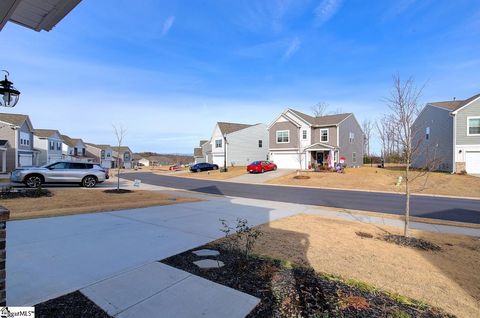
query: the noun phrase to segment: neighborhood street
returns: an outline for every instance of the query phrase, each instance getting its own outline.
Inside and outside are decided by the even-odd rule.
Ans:
[[[387,213],[399,215],[403,214],[404,200],[403,195],[386,193],[353,191],[347,190],[334,190],[250,184],[204,180],[152,174],[153,173],[132,173],[121,176],[129,180],[139,179],[144,183],[205,193],[249,198],[312,205]],[[480,200],[461,199],[416,195],[412,197],[411,207],[411,216],[480,224]]]

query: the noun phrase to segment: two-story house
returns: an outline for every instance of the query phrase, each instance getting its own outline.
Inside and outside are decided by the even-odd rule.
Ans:
[[[346,165],[352,167],[361,166],[363,162],[364,148],[364,134],[353,113],[348,113],[314,117],[292,109],[286,109],[268,126],[269,136],[269,159],[275,162],[279,168],[302,169],[310,169],[314,164],[332,167],[338,162],[342,162]]]
[[[62,152],[62,146],[63,140],[59,131],[51,129],[35,129],[34,134],[34,148],[39,151],[38,160],[38,164],[41,165],[53,163],[59,161],[63,159]]]
[[[480,93],[465,100],[456,100],[426,103],[426,105],[413,124],[412,129],[415,133],[413,144],[419,145],[419,149],[415,154],[412,166],[422,168],[428,165],[432,168],[445,171],[454,172],[466,172],[470,174],[480,174]],[[430,166],[431,162],[435,167]]]
[[[94,161],[92,157],[87,156],[86,149],[86,145],[82,139],[76,138],[71,138],[66,135],[61,135],[63,141],[62,146],[62,153],[63,159],[68,160],[90,161]]]
[[[255,125],[223,122],[218,122],[215,126],[210,141],[202,145],[202,151],[205,151],[205,157],[207,162],[223,166],[225,162],[224,158],[226,153],[226,165],[245,166],[256,160],[266,160],[268,155],[268,133],[265,124],[253,124]]]
[[[107,168],[114,168],[115,160],[113,156],[113,148],[108,145],[100,145],[89,143],[85,143],[87,156],[93,158],[94,161],[99,163],[102,167]]]
[[[8,143],[9,147],[6,147],[5,164],[2,161],[2,165],[5,165],[5,169],[8,173],[18,167],[27,166],[38,165],[38,151],[35,150],[33,144],[34,139],[33,135],[34,129],[30,120],[27,115],[18,114],[0,113],[0,140],[4,140]]]
[[[120,147],[112,147],[113,151],[113,155],[115,162],[118,162],[118,165],[123,168],[128,169],[134,168],[133,167],[133,153],[128,146],[122,146]]]

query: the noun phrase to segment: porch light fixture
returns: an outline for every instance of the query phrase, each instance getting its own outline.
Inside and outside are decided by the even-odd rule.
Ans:
[[[0,106],[5,107],[15,107],[19,99],[20,92],[16,89],[13,87],[13,83],[8,80],[9,72],[5,70],[1,70],[6,73],[5,78],[4,80],[0,81],[0,96],[1,94],[0,102]]]

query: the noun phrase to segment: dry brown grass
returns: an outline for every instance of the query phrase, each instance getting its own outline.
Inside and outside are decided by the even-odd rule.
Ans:
[[[255,248],[255,253],[267,256],[291,261],[296,263],[313,267],[316,271],[338,275],[348,279],[353,279],[371,284],[378,288],[410,297],[441,308],[460,317],[480,317],[480,239],[466,236],[431,233],[412,230],[412,235],[422,238],[441,246],[442,252],[428,252],[400,246],[380,240],[377,237],[386,233],[400,234],[400,230],[392,227],[371,225],[310,215],[297,215],[260,226],[264,235],[260,237]],[[364,232],[372,234],[375,238],[361,238],[354,232]]]
[[[180,177],[195,178],[213,180],[223,180],[228,179],[242,175],[247,173],[245,166],[236,166],[234,167],[228,167],[228,172],[220,172],[220,170],[197,172],[194,173],[190,172],[177,175]]]
[[[167,194],[151,191],[142,191],[140,190],[125,194],[112,194],[104,193],[102,189],[52,189],[53,197],[29,198],[22,198],[2,200],[1,204],[10,210],[10,216],[11,220],[20,219],[46,217],[86,213],[110,211],[145,207],[197,201],[199,199],[181,197],[177,197]]]
[[[404,181],[401,186],[396,187],[397,177],[403,174],[399,167],[391,167],[384,169],[365,166],[357,169],[351,168],[347,169],[345,174],[325,172],[304,172],[301,174],[310,176],[310,179],[294,179],[295,173],[284,176],[268,181],[268,183],[275,184],[336,188],[367,190],[377,191],[404,192]],[[480,178],[466,175],[453,175],[448,173],[432,172],[426,176],[422,176],[416,179],[413,185],[413,193],[457,196],[474,197],[480,197]]]

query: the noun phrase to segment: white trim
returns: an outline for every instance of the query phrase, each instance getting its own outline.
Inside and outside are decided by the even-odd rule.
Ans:
[[[456,115],[452,113],[450,113],[451,118],[452,116],[453,122],[453,147],[452,166],[452,172],[455,173],[456,173],[456,141],[457,137],[456,130]]]
[[[289,114],[293,115],[295,117],[306,124],[310,127],[314,126],[309,122],[299,116],[300,115],[295,114],[295,110],[289,108],[287,111],[287,112],[291,112]]]
[[[270,152],[281,151],[299,151],[299,148],[270,148],[269,150]]]
[[[279,130],[275,131],[276,140],[275,138],[277,144],[283,144],[290,143],[290,130]],[[285,141],[279,142],[278,139],[278,133],[280,133],[281,132],[287,132],[287,135],[288,141],[284,142]]]
[[[320,130],[319,128],[320,134],[320,142],[323,143],[328,143],[329,141],[329,129],[327,128],[321,128]],[[322,140],[322,131],[326,131],[327,133],[327,140],[323,141],[325,140]],[[338,130],[338,127],[337,128]]]
[[[298,127],[302,127],[293,119],[288,117],[287,113],[290,109],[288,107],[287,109],[283,111],[280,115],[278,115],[274,121],[270,123],[271,124],[267,126],[267,130],[271,130],[270,129],[280,118],[280,117],[284,116],[287,120],[293,124]],[[292,114],[294,113],[289,113]],[[294,116],[297,117],[299,116]]]
[[[459,108],[452,112],[452,114],[457,114],[459,111],[468,106],[474,102],[480,99],[480,96],[478,96],[478,97],[474,99],[468,103]]]
[[[467,136],[480,136],[480,133],[476,134],[470,134],[469,131],[469,127],[470,129],[469,123],[470,119],[480,119],[480,116],[467,116]]]

